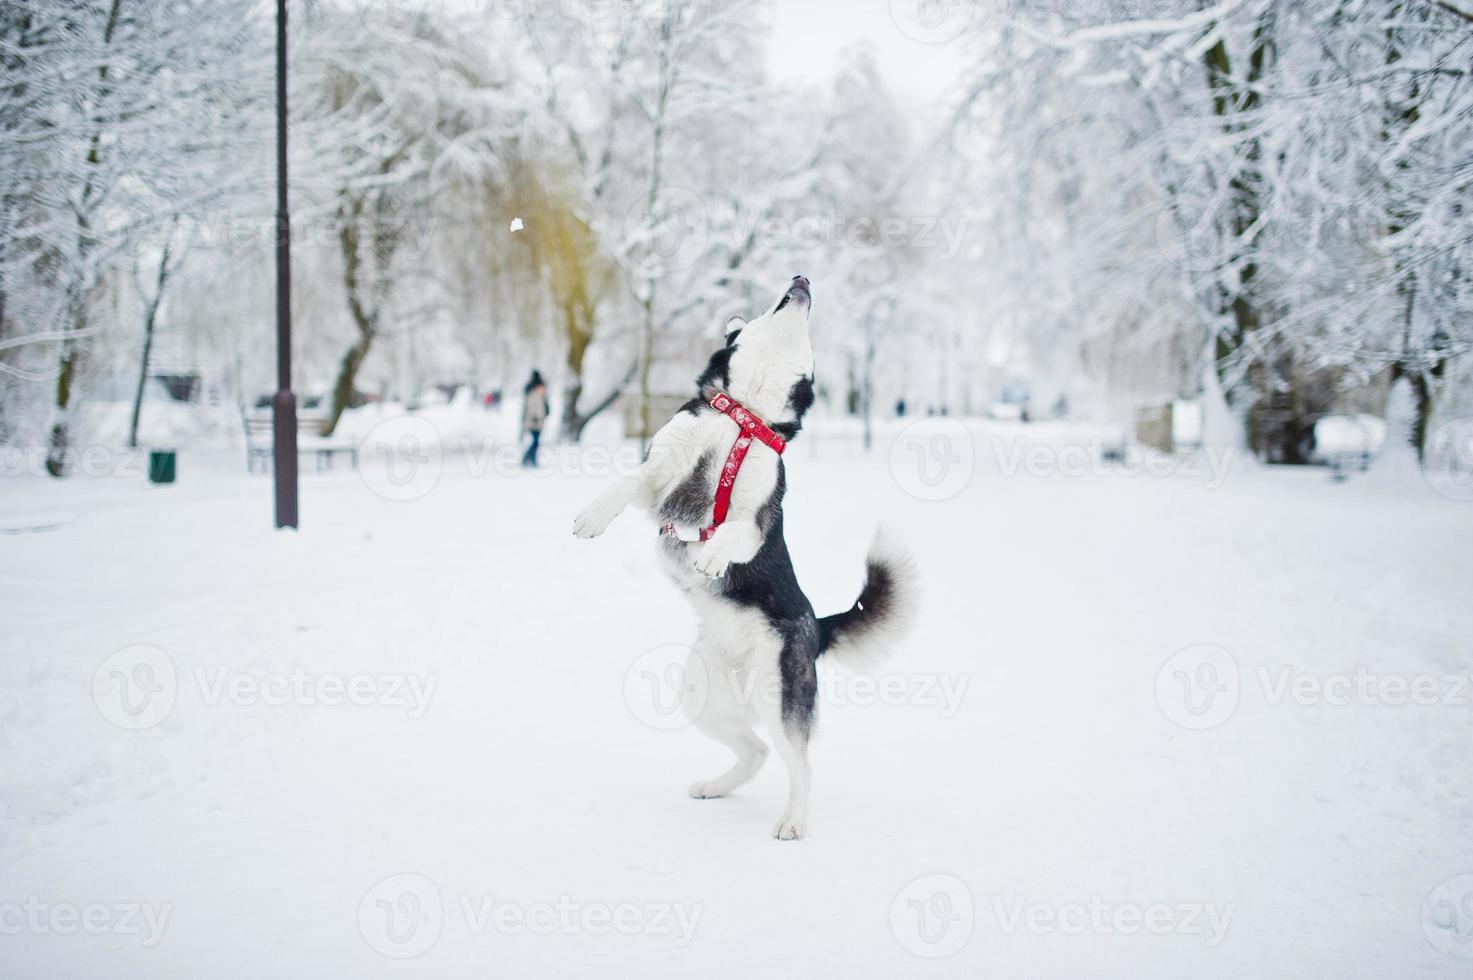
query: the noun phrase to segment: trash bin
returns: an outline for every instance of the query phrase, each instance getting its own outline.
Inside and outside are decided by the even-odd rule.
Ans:
[[[176,477],[176,450],[150,450],[148,458],[148,481],[153,484],[172,484]]]

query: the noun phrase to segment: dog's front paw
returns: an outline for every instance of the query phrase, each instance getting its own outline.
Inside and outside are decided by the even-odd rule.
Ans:
[[[578,514],[574,522],[574,535],[579,538],[587,539],[601,535],[606,530],[618,513],[601,500],[595,500]]]
[[[714,540],[706,543],[694,559],[693,566],[697,573],[713,579],[724,576],[732,562],[729,555]]]
[[[799,818],[791,818],[786,816],[774,827],[773,838],[780,840],[794,840],[801,839],[807,835],[805,820]]]

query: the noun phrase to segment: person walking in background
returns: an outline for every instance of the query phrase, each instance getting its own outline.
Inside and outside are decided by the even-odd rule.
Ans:
[[[530,436],[530,442],[521,462],[523,468],[535,468],[538,464],[537,454],[539,449],[541,432],[548,413],[548,404],[545,381],[538,370],[534,369],[524,388],[524,400],[522,414],[522,433]]]

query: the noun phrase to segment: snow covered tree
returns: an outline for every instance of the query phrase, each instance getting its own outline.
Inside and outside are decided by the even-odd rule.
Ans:
[[[745,272],[759,260],[764,242],[756,231],[811,185],[810,170],[823,138],[810,113],[780,104],[762,66],[761,11],[756,4],[692,0],[662,0],[619,9],[617,16],[570,21],[551,13],[529,11],[523,22],[530,54],[540,69],[544,125],[538,131],[538,148],[568,159],[575,183],[541,199],[574,201],[571,212],[558,218],[562,280],[579,286],[557,288],[566,337],[567,371],[563,402],[563,434],[575,440],[589,420],[617,399],[624,386],[636,381],[646,430],[664,420],[648,418],[653,373],[665,340],[697,316],[715,319],[746,286]],[[612,387],[585,405],[587,355],[597,340],[623,335],[626,350],[607,358]]]
[[[93,302],[107,274],[150,227],[172,215],[200,210],[239,179],[226,165],[221,149],[241,139],[237,118],[251,100],[262,33],[257,5],[246,0],[184,0],[166,5],[131,0],[9,0],[0,6],[0,45],[5,63],[6,87],[0,98],[0,192],[5,230],[0,258],[0,344],[26,355],[23,364],[7,363],[3,370],[28,382],[52,384],[46,469],[57,477],[66,471],[78,370],[98,326],[93,320]],[[34,348],[52,352],[49,371]]]
[[[358,374],[391,316],[414,317],[410,310],[392,307],[407,280],[434,282],[411,240],[438,191],[454,180],[494,172],[502,136],[517,117],[498,105],[493,93],[504,83],[477,34],[458,30],[462,21],[421,16],[405,19],[383,10],[324,7],[315,11],[296,61],[296,117],[302,130],[303,189],[316,204],[302,210],[331,216],[341,271],[341,289],[354,334],[340,360],[322,427],[329,435],[353,399]]]
[[[1052,224],[1068,229],[1036,250],[1049,286],[1090,297],[1085,313],[1095,323],[1116,321],[1129,330],[1160,320],[1145,336],[1170,336],[1191,323],[1203,331],[1202,362],[1235,402],[1255,448],[1268,459],[1303,460],[1316,417],[1332,409],[1339,390],[1404,373],[1412,379],[1424,421],[1448,358],[1466,349],[1467,261],[1466,214],[1470,90],[1466,64],[1473,36],[1466,14],[1455,5],[1364,0],[1309,6],[1277,0],[1165,5],[1111,0],[1055,12],[1044,22],[1021,13],[989,31],[959,124],[1001,150],[987,176],[1009,190],[1003,197],[1035,238]],[[1046,146],[1050,173],[1015,174],[1037,148]],[[1040,199],[1029,192],[1040,178],[1064,195]],[[1076,261],[1081,249],[1115,257],[1100,264]],[[1142,287],[1167,299],[1140,304]],[[1134,290],[1135,301],[1111,287],[1123,281]]]

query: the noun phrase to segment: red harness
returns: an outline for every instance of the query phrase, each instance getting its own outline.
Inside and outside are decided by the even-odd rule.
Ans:
[[[726,518],[735,481],[742,464],[754,438],[760,441],[781,455],[786,445],[785,440],[738,402],[723,393],[718,393],[710,399],[709,405],[732,418],[738,424],[740,431],[730,450],[722,470],[715,494],[712,524],[699,531],[699,541],[707,541]],[[666,523],[661,528],[662,533],[679,537],[673,523]]]

